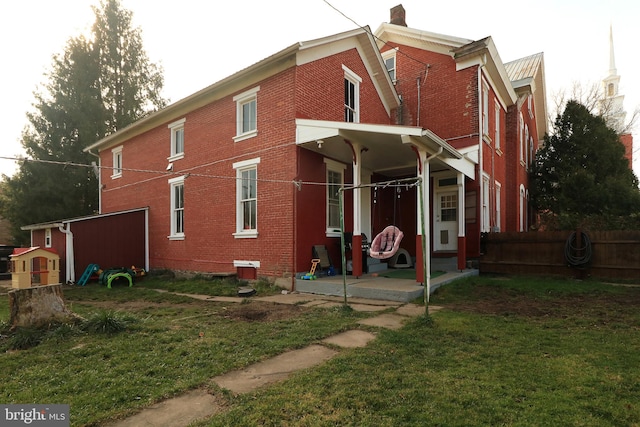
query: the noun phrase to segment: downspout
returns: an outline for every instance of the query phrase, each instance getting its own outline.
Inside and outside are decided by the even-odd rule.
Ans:
[[[95,173],[98,180],[98,197],[99,195],[98,213],[101,214],[102,212],[102,188],[100,168],[100,157],[99,155],[92,152],[90,150],[85,151],[98,159],[98,163],[92,162],[92,164],[94,167],[94,173]]]
[[[67,223],[67,228],[64,228],[64,223],[58,226],[59,231],[65,234],[65,276],[67,279],[66,283],[71,284],[75,284],[75,268],[74,255],[73,234],[70,228],[70,223]]]

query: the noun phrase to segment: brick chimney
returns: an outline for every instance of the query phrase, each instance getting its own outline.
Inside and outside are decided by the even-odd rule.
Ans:
[[[407,27],[405,19],[406,14],[405,10],[401,4],[400,4],[390,9],[390,24],[398,25]]]

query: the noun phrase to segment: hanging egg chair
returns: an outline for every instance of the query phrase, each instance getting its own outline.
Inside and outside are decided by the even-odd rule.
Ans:
[[[372,240],[369,250],[369,255],[374,258],[381,259],[386,259],[391,257],[398,251],[400,243],[404,235],[402,231],[393,225],[388,226]]]

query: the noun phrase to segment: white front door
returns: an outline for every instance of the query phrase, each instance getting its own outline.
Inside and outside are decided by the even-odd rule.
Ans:
[[[457,251],[457,234],[458,226],[457,222],[458,214],[458,198],[457,191],[448,191],[446,192],[438,192],[435,194],[434,219],[434,224],[433,239],[434,251]]]

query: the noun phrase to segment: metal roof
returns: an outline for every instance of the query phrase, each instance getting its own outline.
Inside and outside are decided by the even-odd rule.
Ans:
[[[534,78],[536,73],[539,69],[543,59],[543,53],[539,53],[532,55],[509,62],[504,64],[509,78],[513,82],[525,79]]]

